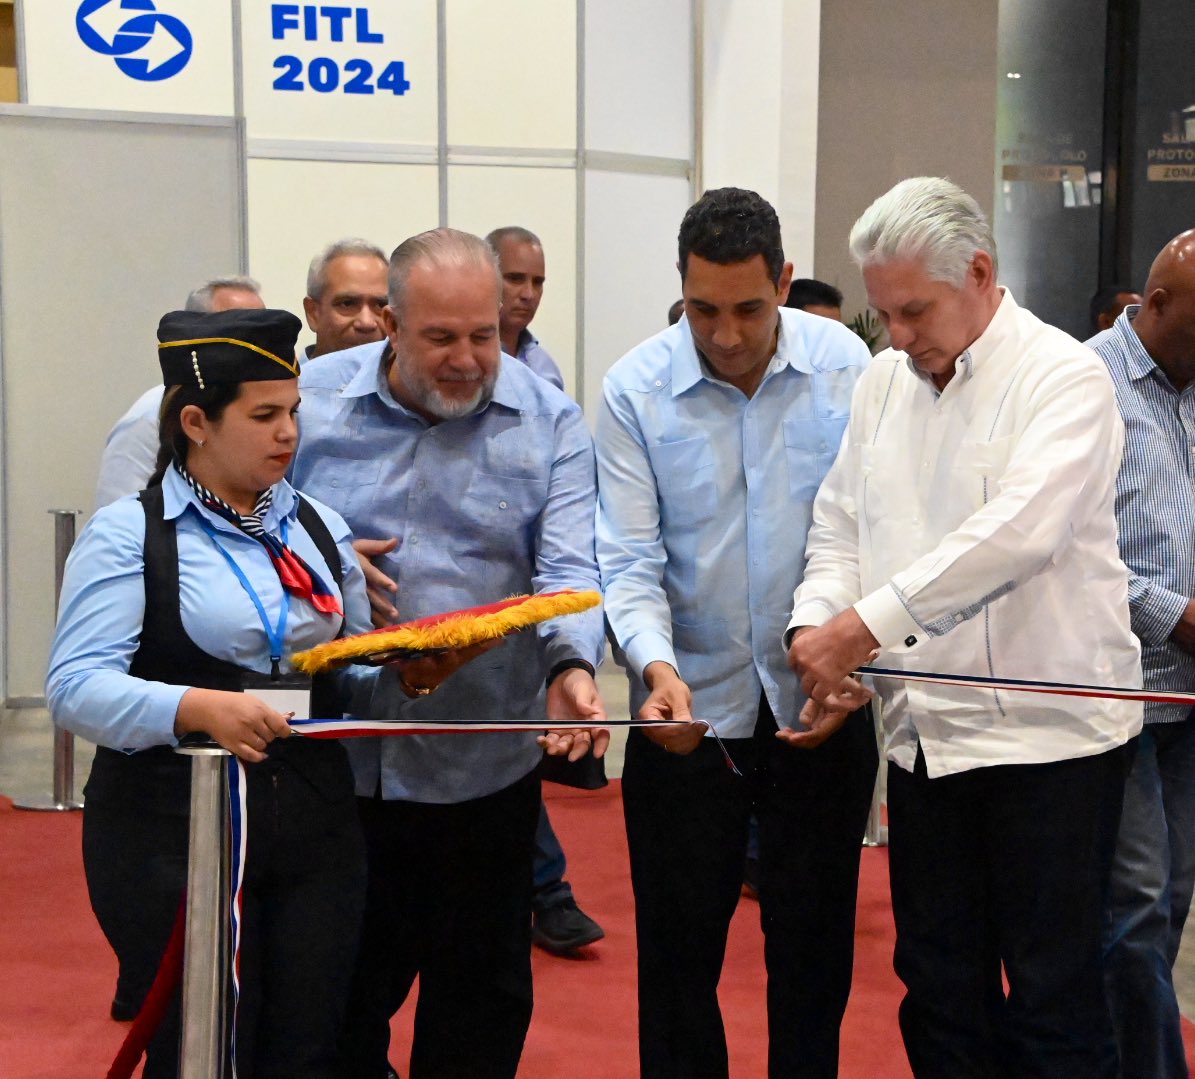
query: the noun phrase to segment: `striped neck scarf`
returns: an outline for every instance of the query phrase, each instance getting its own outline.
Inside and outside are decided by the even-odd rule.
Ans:
[[[181,462],[175,461],[175,469],[195,493],[203,506],[229,522],[262,544],[265,548],[285,590],[291,594],[308,601],[321,613],[343,615],[342,607],[336,595],[313,569],[287,545],[267,532],[263,522],[272,505],[273,497],[272,488],[267,488],[259,494],[253,510],[250,514],[242,514],[201,484],[189,473]]]

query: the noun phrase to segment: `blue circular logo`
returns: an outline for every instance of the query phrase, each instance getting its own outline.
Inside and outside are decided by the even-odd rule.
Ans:
[[[113,57],[116,65],[125,75],[139,81],[160,81],[178,74],[189,63],[193,50],[192,33],[178,17],[156,12],[153,0],[83,0],[76,13],[76,30],[82,42],[95,53]]]

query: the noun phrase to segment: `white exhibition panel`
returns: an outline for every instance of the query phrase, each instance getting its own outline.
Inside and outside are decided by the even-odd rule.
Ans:
[[[33,105],[207,115],[231,115],[235,112],[231,4],[204,0],[170,0],[165,10],[157,10],[151,0],[25,0],[21,5],[26,102]]]
[[[784,83],[784,10],[793,0],[705,0],[703,46],[703,147],[702,178],[705,189],[735,186],[755,190],[777,208],[781,203],[781,89]]]
[[[388,255],[404,238],[438,225],[437,168],[433,165],[359,163],[277,160],[250,160],[249,165],[249,271],[260,281],[267,305],[293,311],[302,319],[307,270],[313,256],[329,243],[347,237],[361,237],[379,246]],[[302,348],[313,339],[305,330],[299,344]]]
[[[446,7],[447,132],[449,145],[576,149],[576,43],[577,35],[576,4],[562,0],[521,0],[517,3],[495,3],[484,0],[451,0]]]
[[[688,179],[646,175],[636,175],[588,170],[585,176],[585,286],[584,407],[592,425],[605,372],[633,346],[667,327],[667,313],[671,304],[682,295],[677,268],[677,235],[682,217],[692,202]]]
[[[437,17],[435,0],[357,0],[353,5],[278,3],[271,0],[241,0],[243,94],[248,133],[251,138],[319,140],[328,142],[436,146],[438,136],[437,79]]]
[[[693,0],[653,0],[652,4],[633,0],[603,0],[585,5],[585,141],[587,149],[690,160],[692,150],[693,24]]]
[[[449,166],[449,222],[451,226],[483,236],[500,226],[519,225],[531,230],[542,240],[545,256],[546,281],[542,303],[531,329],[562,369],[566,391],[576,397],[576,174],[574,169],[514,167]]]
[[[0,333],[3,385],[3,640],[7,697],[40,698],[53,622],[53,524],[47,509],[81,509],[80,528],[92,510],[99,454],[110,426],[144,390],[160,380],[155,331],[161,314],[182,306],[190,289],[213,275],[236,271],[241,264],[238,148],[234,121],[134,121],[119,114],[41,115],[13,106],[0,111]],[[46,306],[51,294],[62,301],[54,309]]]

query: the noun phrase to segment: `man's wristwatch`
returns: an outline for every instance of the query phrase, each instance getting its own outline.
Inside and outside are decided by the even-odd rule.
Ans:
[[[596,673],[595,667],[591,663],[579,658],[562,660],[551,668],[545,680],[545,688],[550,686],[557,677],[566,671],[572,669],[582,669],[588,672],[592,678]]]

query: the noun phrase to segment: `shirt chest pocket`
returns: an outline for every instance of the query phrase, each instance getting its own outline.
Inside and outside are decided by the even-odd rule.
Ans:
[[[790,495],[794,501],[812,502],[826,473],[832,463],[848,418],[844,416],[817,420],[786,418],[782,424],[787,463]]]
[[[348,459],[337,459],[333,461],[325,485],[312,484],[313,491],[350,522],[364,515],[368,517],[377,489],[377,482],[381,467],[381,461],[375,458],[358,460]]]
[[[963,488],[960,492],[962,504],[972,512],[976,512],[995,497],[1007,468],[1014,448],[1015,438],[1011,435],[988,441],[966,441],[961,444],[952,469],[955,480]]]
[[[658,487],[661,522],[667,526],[694,526],[710,520],[715,515],[718,498],[714,452],[709,440],[703,436],[674,442],[659,444],[650,448],[650,456]]]
[[[504,532],[521,534],[537,520],[543,509],[546,498],[546,480],[538,477],[515,477],[477,471],[473,476],[464,494],[462,509],[466,517],[496,535]]]

